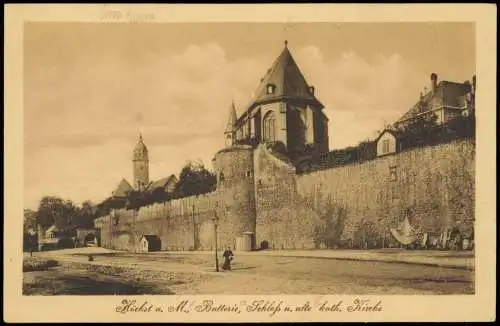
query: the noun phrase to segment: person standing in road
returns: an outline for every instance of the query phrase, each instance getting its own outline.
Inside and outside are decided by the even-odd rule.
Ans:
[[[223,266],[223,270],[231,270],[231,262],[234,256],[229,246],[223,253],[224,262]]]

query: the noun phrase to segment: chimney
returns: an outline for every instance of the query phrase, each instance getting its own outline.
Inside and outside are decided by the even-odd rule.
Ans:
[[[434,93],[436,91],[437,87],[437,83],[438,77],[436,73],[432,73],[431,76],[431,91]]]
[[[309,86],[309,91],[311,95],[314,95],[315,90],[314,86]]]

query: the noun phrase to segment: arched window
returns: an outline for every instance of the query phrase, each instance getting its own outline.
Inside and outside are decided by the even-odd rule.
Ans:
[[[276,121],[274,112],[270,110],[265,116],[263,122],[263,140],[266,141],[274,141],[275,139],[275,121]]]

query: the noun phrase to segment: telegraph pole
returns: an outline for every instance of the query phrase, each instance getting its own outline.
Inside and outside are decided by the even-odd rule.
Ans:
[[[195,206],[193,203],[192,207],[192,211],[193,229],[193,241],[194,239],[193,246],[193,250],[197,250],[197,243],[196,228],[195,211]]]
[[[137,245],[135,227],[136,229],[136,214],[137,212],[135,208],[133,209],[132,224],[132,233],[131,231],[133,242],[133,252],[136,253]]]
[[[218,226],[219,218],[217,214],[217,206],[218,208],[217,202],[215,206],[213,221],[214,225],[215,244],[215,256],[216,272],[219,272],[218,252],[218,246],[217,242],[218,234]]]

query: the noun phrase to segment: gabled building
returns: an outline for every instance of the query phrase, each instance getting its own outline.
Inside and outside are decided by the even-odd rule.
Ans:
[[[375,140],[377,156],[382,156],[396,153],[401,150],[400,145],[399,132],[395,130],[391,129],[384,129]]]
[[[237,118],[234,103],[230,109],[228,121],[225,132],[227,146],[245,143],[281,143],[287,153],[298,153],[312,148],[320,152],[328,152],[329,148],[328,139],[328,119],[323,111],[324,107],[315,94],[315,89],[312,85],[308,84],[289,50],[285,40],[285,48],[267,71],[256,90],[255,95],[242,114]]]
[[[472,84],[469,80],[462,83],[447,81],[441,81],[438,83],[438,75],[432,72],[430,90],[424,94],[420,93],[420,98],[418,102],[398,120],[394,123],[394,127],[399,128],[409,124],[416,119],[420,117],[428,117],[435,114],[437,124],[443,124],[460,115],[470,115],[475,110],[476,76],[472,76]]]
[[[128,193],[134,190],[130,184],[126,179],[122,179],[116,188],[112,193],[112,197],[118,197],[116,198],[125,197],[129,194]]]
[[[161,240],[157,235],[145,234],[140,238],[138,251],[141,252],[147,252],[160,251],[161,249]]]
[[[174,176],[173,174],[168,177],[150,183],[144,191],[144,192],[153,193],[163,192],[164,193],[172,193],[175,189],[178,179],[175,175]]]
[[[149,181],[149,152],[147,147],[144,142],[142,135],[140,133],[138,142],[134,148],[132,157],[134,185],[133,187],[124,177],[119,183],[116,188],[112,192],[110,197],[105,201],[110,201],[125,202],[130,193],[135,191],[144,194],[157,194],[161,192],[165,193],[169,193],[173,192],[178,181],[177,177],[174,174],[156,181]]]

